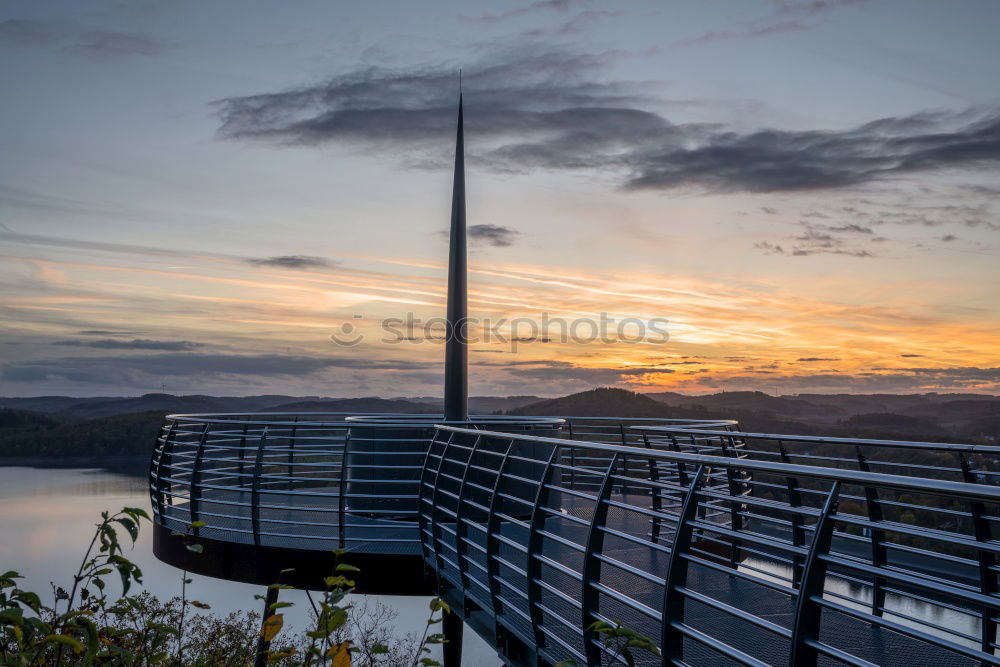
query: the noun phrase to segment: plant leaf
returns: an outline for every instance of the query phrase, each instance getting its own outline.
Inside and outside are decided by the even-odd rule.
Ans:
[[[279,633],[283,626],[283,614],[273,614],[264,620],[260,635],[265,641],[269,642],[273,640],[275,636]]]

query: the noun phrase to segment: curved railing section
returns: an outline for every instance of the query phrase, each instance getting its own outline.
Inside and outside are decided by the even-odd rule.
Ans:
[[[317,551],[341,549],[359,553],[420,556],[417,509],[420,476],[427,449],[440,416],[342,413],[234,413],[168,415],[151,456],[149,483],[155,522],[168,529],[226,543]],[[490,416],[473,417],[475,427],[501,431],[523,430],[550,435],[570,433],[597,442],[641,442],[636,426],[698,427],[699,423],[685,420]],[[700,423],[707,428],[735,428],[735,422],[715,420]]]
[[[438,578],[437,589],[479,634],[494,641],[510,664],[555,664],[565,659],[592,665],[617,662],[590,627],[594,621],[617,622],[652,639],[663,651],[662,665],[997,664],[998,543],[992,535],[1000,515],[1000,488],[989,484],[926,478],[940,472],[925,468],[925,478],[856,469],[840,469],[780,460],[765,460],[756,450],[774,437],[723,430],[706,437],[745,439],[746,456],[703,455],[721,443],[702,442],[688,448],[634,447],[441,426],[430,445],[419,486],[422,556]],[[965,450],[966,479],[983,482],[992,450]],[[874,449],[881,443],[854,440],[836,445]],[[927,447],[898,444],[885,450],[927,451]],[[935,451],[959,452],[935,443]],[[729,484],[710,484],[713,474]]]

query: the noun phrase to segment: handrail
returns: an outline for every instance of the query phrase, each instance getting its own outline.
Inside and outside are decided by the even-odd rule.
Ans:
[[[781,440],[787,442],[802,442],[814,444],[836,444],[869,446],[885,448],[927,449],[973,453],[1000,454],[1000,446],[934,442],[930,441],[906,441],[837,437],[779,434],[736,431],[717,431],[713,430],[653,425],[655,426],[634,426],[635,431],[670,434],[675,433],[694,434],[704,436],[747,438],[769,440]]]
[[[1000,551],[986,527],[1000,520],[1000,486],[744,458],[638,447],[440,425],[432,443],[447,441],[420,488],[424,551],[441,581],[440,594],[459,605],[488,587],[492,595],[491,619],[479,626],[504,637],[502,644],[530,661],[551,663],[584,657],[589,665],[612,659],[588,624],[620,620],[633,630],[658,638],[664,651],[664,664],[684,664],[688,642],[744,664],[816,665],[825,657],[860,665],[893,660],[894,642],[913,641],[929,663],[956,657],[1000,665],[994,622],[1000,610],[1000,592],[987,581],[996,578],[996,559]],[[449,480],[467,475],[469,467],[495,471],[497,479],[489,516],[478,519],[462,508],[473,500],[465,483],[456,490]],[[483,533],[487,561],[476,565],[451,542],[459,520],[468,536]],[[978,633],[940,624],[940,609],[980,624]],[[873,633],[881,628],[896,634],[866,641],[842,623],[859,621]],[[501,462],[479,454],[490,442],[510,444]],[[774,604],[775,595],[792,606],[784,621]],[[860,593],[874,583],[880,600],[870,604]],[[590,478],[585,491],[572,486],[573,472]],[[767,562],[791,564],[788,572],[761,570]],[[570,464],[572,451],[586,455],[587,465]],[[575,614],[582,615],[584,632],[567,624]],[[903,603],[928,606],[929,612],[912,611]],[[843,581],[857,588],[831,588],[831,581]],[[525,520],[513,515],[509,506],[520,507]],[[648,462],[648,468],[629,465],[631,460]],[[965,503],[971,509],[956,511],[955,502]],[[698,614],[685,608],[697,603]]]
[[[932,493],[951,494],[968,499],[1000,501],[1000,487],[942,480],[868,472],[862,472],[795,464],[785,464],[743,459],[734,461],[732,458],[591,442],[587,441],[575,441],[523,434],[494,432],[476,429],[467,429],[441,424],[437,428],[441,431],[481,434],[485,436],[510,438],[517,441],[543,443],[568,447],[577,447],[614,454],[619,453],[671,462],[737,468],[742,470],[808,477],[816,479],[834,479],[844,482],[867,483],[901,489],[910,489]]]

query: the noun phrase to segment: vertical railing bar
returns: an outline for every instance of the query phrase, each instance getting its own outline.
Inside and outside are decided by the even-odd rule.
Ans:
[[[991,552],[980,549],[977,555],[980,583],[980,592],[985,595],[994,596],[998,593],[997,577],[994,570],[997,564],[996,556]],[[995,655],[994,643],[997,637],[997,623],[994,618],[998,610],[997,606],[991,607],[983,606],[980,611],[981,621],[981,650],[990,655]],[[968,501],[974,535],[977,542],[987,542],[992,540],[992,529],[984,503],[980,501]],[[973,471],[967,457],[963,452],[959,456],[963,480],[968,483],[981,483]]]
[[[465,523],[463,509],[465,497],[466,482],[470,469],[473,464],[473,459],[481,443],[483,436],[478,434],[470,450],[466,464],[459,487],[456,511],[456,541],[457,559],[461,584],[464,598],[464,591],[471,588],[467,573],[468,547],[466,540],[468,536],[468,527]]]
[[[553,464],[560,452],[560,445],[555,445],[545,464],[535,495],[529,526],[529,532],[526,548],[526,562],[528,605],[535,639],[536,649],[546,645],[545,635],[542,631],[543,616],[541,608],[542,589],[539,583],[542,573],[540,560],[536,556],[541,553],[542,543],[542,536],[540,531],[544,529],[546,514],[539,508],[549,503],[550,491],[548,487],[552,482],[554,468]]]
[[[238,466],[238,478],[237,487],[241,490],[240,494],[245,484],[245,479],[244,475],[245,469],[245,453],[247,436],[249,424],[244,424],[240,442],[240,450]]]
[[[662,519],[660,515],[662,511],[662,490],[659,485],[659,467],[656,461],[653,457],[648,457],[649,478],[653,483],[650,489],[651,498],[650,509],[656,513],[656,516],[650,518],[651,527],[650,534],[650,541],[654,544],[658,543],[662,529]],[[647,434],[643,432],[642,436],[645,448],[652,449],[652,447]]]
[[[166,493],[170,483],[164,479],[163,472],[165,461],[167,468],[167,476],[172,478],[172,461],[173,439],[177,424],[176,420],[172,420],[159,453],[155,460],[155,472],[152,470],[153,466],[151,458],[151,476],[155,473],[156,509],[160,517],[160,521],[165,525],[165,509],[167,502]]]
[[[868,518],[874,524],[870,532],[870,543],[872,563],[873,567],[881,567],[887,564],[888,558],[887,550],[884,545],[885,532],[876,528],[884,519],[878,490],[867,484],[864,488]],[[887,581],[882,577],[874,575],[872,579],[872,592],[871,613],[876,616],[882,617],[886,598],[885,588]],[[870,466],[860,446],[856,446],[856,456],[860,470],[864,472],[870,472]]]
[[[288,479],[287,486],[288,490],[293,490],[294,486],[294,456],[295,442],[299,417],[297,414],[293,420],[293,425],[290,433],[288,437],[287,466],[287,473]]]
[[[791,648],[790,664],[796,667],[816,666],[818,662],[819,652],[808,643],[819,641],[823,608],[814,598],[821,598],[824,591],[827,567],[826,562],[820,557],[829,554],[832,541],[841,482],[838,480],[833,482],[815,526],[803,572],[802,582],[798,590],[795,607]]]
[[[442,547],[443,541],[443,531],[441,527],[442,519],[440,513],[436,511],[439,505],[440,474],[447,460],[448,451],[457,433],[451,431],[442,451],[438,466],[435,473],[433,490],[431,501],[432,520],[430,525],[436,563],[437,595],[444,593],[442,572],[445,566]]]
[[[497,469],[497,475],[493,488],[490,502],[487,526],[486,544],[487,552],[486,556],[488,584],[494,609],[494,618],[498,619],[502,613],[501,604],[501,591],[499,583],[498,547],[495,535],[499,533],[500,528],[497,513],[499,505],[499,494],[504,474],[514,446],[514,440],[510,439],[506,451]]]
[[[584,636],[584,649],[589,665],[601,665],[601,651],[595,644],[597,634],[587,628],[597,619],[596,615],[599,610],[599,592],[593,585],[599,578],[601,565],[596,556],[597,551],[603,551],[604,533],[603,529],[606,522],[609,506],[607,502],[610,497],[613,485],[612,476],[620,455],[616,452],[612,456],[598,492],[590,525],[583,558],[582,571],[581,619]]]
[[[798,512],[793,512],[790,517],[791,529],[791,541],[794,546],[799,547],[804,546],[805,536],[802,517]],[[791,476],[785,476],[786,487],[790,507],[802,507],[802,502],[798,479]],[[793,570],[792,583],[793,587],[798,587],[801,582],[804,563],[801,555],[796,552],[793,556]],[[778,439],[777,443],[780,459],[783,463],[791,463],[790,458],[782,440]]]
[[[351,431],[350,427],[345,427],[344,444],[342,452],[339,486],[338,509],[338,523],[339,549],[346,549],[346,517],[349,468],[348,463],[351,438]]]
[[[736,499],[742,496],[742,490],[736,478],[737,469],[734,465],[726,467],[726,477],[729,488],[730,502],[730,529],[736,533],[743,529],[743,522],[741,511],[747,507]],[[736,459],[735,444],[731,437],[720,436],[719,441],[723,456]],[[729,557],[731,567],[736,568],[740,560],[740,549],[741,541],[735,537],[732,541]]]
[[[575,490],[575,447],[569,447],[570,464],[570,488]],[[567,418],[567,423],[569,434],[569,439],[574,440],[573,422]]]
[[[263,427],[255,455],[254,474],[253,472],[251,491],[251,523],[252,533],[255,546],[260,546],[261,542],[260,529],[260,489],[262,473],[263,458],[263,454],[266,442],[268,430],[268,426]]]
[[[684,621],[684,597],[676,592],[678,588],[686,585],[689,565],[685,555],[693,541],[694,529],[691,524],[696,517],[699,505],[697,495],[701,488],[707,472],[706,466],[700,465],[691,479],[680,508],[673,542],[671,546],[666,570],[661,611],[662,622],[661,631],[661,654],[664,667],[673,665],[674,661],[681,662],[683,658],[683,635],[673,626]]]
[[[203,427],[196,452],[189,481],[189,523],[192,527],[192,534],[196,536],[200,535],[200,530],[199,526],[194,525],[198,520],[202,490],[201,482],[204,451],[208,433],[209,423],[206,421]]]
[[[418,528],[421,551],[426,567],[430,566],[432,544],[428,544],[426,536],[428,532],[433,532],[428,523],[428,519],[434,520],[431,515],[432,509],[424,510],[425,505],[431,505],[429,501],[425,504],[427,488],[430,484],[430,477],[431,473],[430,460],[436,445],[443,444],[439,439],[441,431],[436,428],[428,446],[421,469],[419,481],[417,511]]]

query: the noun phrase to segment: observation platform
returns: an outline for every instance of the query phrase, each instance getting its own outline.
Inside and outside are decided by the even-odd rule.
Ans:
[[[435,424],[441,418],[409,415],[171,415],[167,420],[151,460],[150,488],[154,512],[154,549],[159,559],[197,573],[260,584],[273,583],[284,568],[283,583],[316,589],[333,568],[333,549],[344,549],[343,560],[359,567],[358,592],[439,595],[511,665],[622,663],[588,628],[593,621],[620,622],[661,647],[663,659],[636,651],[639,664],[704,665],[963,665],[1000,664],[997,654],[999,543],[993,536],[1000,513],[1000,447],[743,433],[736,422],[557,417],[531,418],[482,417],[459,424]],[[204,545],[200,555],[185,548],[192,540]]]

